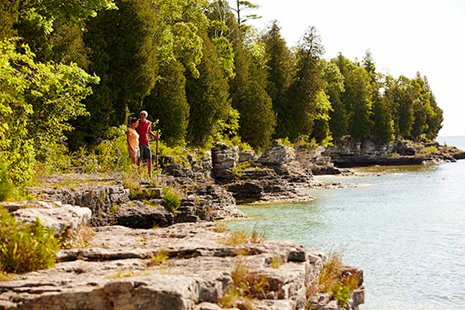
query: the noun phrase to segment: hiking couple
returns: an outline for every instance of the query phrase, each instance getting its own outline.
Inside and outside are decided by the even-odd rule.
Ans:
[[[146,162],[149,176],[152,176],[152,157],[149,142],[149,136],[150,136],[158,140],[159,139],[159,135],[151,131],[151,127],[152,123],[147,119],[148,115],[147,111],[141,111],[139,117],[130,117],[128,122],[127,139],[128,151],[134,165],[140,166],[140,162]]]

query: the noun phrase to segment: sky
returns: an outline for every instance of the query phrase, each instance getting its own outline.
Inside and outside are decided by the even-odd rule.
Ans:
[[[295,45],[309,26],[315,26],[320,34],[326,51],[324,58],[332,58],[340,52],[350,59],[361,59],[368,49],[373,55],[379,71],[397,76],[403,74],[413,78],[417,71],[427,76],[439,105],[444,111],[445,120],[440,135],[442,136],[465,135],[465,98],[463,94],[465,89],[465,0],[308,0],[254,0],[260,7],[255,13],[262,16],[261,20],[253,21],[253,25],[262,29],[268,26],[272,20],[277,20],[282,28],[282,33],[290,46]]]

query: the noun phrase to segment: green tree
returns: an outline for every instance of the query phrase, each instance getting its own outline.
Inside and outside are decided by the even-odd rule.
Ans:
[[[395,111],[396,136],[400,138],[406,138],[410,137],[411,132],[414,120],[414,115],[412,93],[412,86],[410,81],[406,76],[401,76],[397,79],[392,92],[392,98]]]
[[[95,88],[95,93],[87,102],[87,107],[92,116],[89,122],[84,123],[85,130],[92,129],[91,135],[98,135],[104,128],[125,124],[128,112],[135,112],[140,110],[144,99],[154,87],[158,69],[155,44],[156,44],[157,20],[155,12],[149,0],[132,1],[128,0],[117,0],[118,10],[104,11],[88,22],[88,32],[85,37],[85,43],[92,49],[90,72],[101,77],[101,84]]]
[[[348,117],[346,108],[342,99],[342,96],[345,90],[344,85],[344,78],[334,60],[330,62],[324,62],[323,78],[326,83],[325,93],[328,95],[331,105],[331,109],[329,112],[329,128],[333,138],[336,142],[340,142],[344,136],[348,135]]]
[[[202,146],[206,144],[215,132],[215,121],[224,118],[228,108],[228,84],[223,72],[214,46],[208,37],[206,30],[200,30],[200,34],[203,40],[203,46],[202,51],[203,55],[202,62],[198,65],[199,77],[197,78],[191,73],[187,73],[186,93],[190,108],[188,132],[188,139],[193,145]]]
[[[385,97],[380,95],[378,91],[377,91],[373,99],[373,104],[372,125],[371,133],[373,138],[376,142],[381,144],[385,144],[391,141],[394,133],[392,120],[391,115],[389,108],[388,99]]]
[[[268,77],[267,91],[272,101],[273,109],[276,114],[277,122],[276,135],[281,138],[285,137],[286,133],[285,124],[285,116],[287,113],[287,107],[285,101],[284,95],[288,89],[292,81],[292,66],[293,62],[291,53],[287,46],[285,41],[280,32],[280,28],[275,20],[266,34],[262,39],[265,45],[266,58],[267,60],[266,65],[268,69],[267,77]]]
[[[189,106],[187,102],[185,89],[186,79],[184,76],[184,68],[177,60],[172,60],[168,62],[160,64],[159,77],[156,85],[151,95],[145,101],[149,111],[153,114],[155,118],[159,119],[159,128],[161,129],[164,141],[169,145],[173,146],[175,145],[184,144],[186,135],[189,115]]]
[[[22,43],[26,43],[34,53],[38,61],[46,62],[51,60],[55,60],[54,55],[55,52],[63,53],[55,47],[57,43],[66,49],[69,53],[77,53],[65,42],[57,42],[57,35],[52,40],[56,26],[66,23],[68,28],[77,27],[77,31],[83,28],[83,22],[89,18],[96,16],[97,12],[106,9],[114,9],[115,7],[113,0],[64,1],[64,0],[24,0],[20,1],[13,1],[8,12],[11,17],[9,20],[14,22],[13,28],[16,34],[20,36]]]
[[[8,173],[8,179],[16,185],[22,184],[31,178],[34,159],[47,160],[51,149],[65,140],[64,133],[72,129],[69,121],[86,113],[82,100],[92,92],[87,83],[96,83],[98,78],[90,76],[74,64],[69,66],[61,64],[35,62],[33,55],[27,46],[22,46],[23,53],[18,53],[16,49],[16,42],[12,40],[0,42],[0,49],[2,56],[0,62],[0,157],[5,160]]]
[[[304,36],[296,52],[296,71],[292,82],[285,95],[286,108],[285,114],[281,116],[285,127],[286,135],[291,141],[295,141],[302,136],[307,136],[312,132],[315,116],[318,109],[318,95],[324,88],[324,82],[322,78],[322,67],[320,58],[324,51],[321,40],[314,27],[310,27]]]
[[[368,73],[363,67],[355,66],[345,77],[345,86],[344,99],[345,105],[348,109],[349,113],[349,133],[353,141],[357,142],[361,142],[370,137],[371,120],[370,117],[372,106],[372,88],[370,84],[370,77]]]
[[[244,26],[247,21],[253,20],[261,18],[261,17],[255,14],[249,14],[244,12],[247,11],[254,10],[259,7],[258,5],[250,1],[242,0],[235,0],[234,2],[234,6],[230,8],[235,12],[235,13],[237,17],[237,23],[241,29],[246,31],[248,27]]]
[[[425,132],[427,139],[431,140],[435,139],[438,135],[439,131],[442,127],[443,120],[444,120],[443,116],[443,112],[441,108],[437,104],[435,96],[432,91],[426,77],[425,78],[426,88],[430,96],[430,104],[431,108],[429,111],[427,118],[427,128]]]
[[[356,142],[362,142],[370,137],[370,129],[372,125],[371,121],[372,103],[372,97],[373,91],[371,83],[372,82],[372,78],[365,68],[347,59],[341,54],[339,54],[334,61],[337,65],[341,73],[344,77],[344,84],[345,90],[342,95],[342,101],[347,112],[348,126],[348,132],[352,140]]]
[[[0,0],[0,41],[3,41],[4,39],[12,37],[15,33],[13,26],[17,21],[18,16],[19,0]]]
[[[316,112],[314,118],[314,125],[311,137],[315,139],[318,144],[326,145],[332,141],[332,137],[329,124],[330,118],[330,114],[332,111],[331,103],[329,100],[329,96],[322,90],[316,95],[316,106],[317,104]]]
[[[275,122],[275,117],[272,108],[272,102],[265,89],[267,84],[267,71],[265,65],[263,52],[254,53],[253,51],[262,51],[261,46],[257,48],[252,47],[247,50],[243,43],[240,39],[235,41],[235,57],[236,77],[231,83],[231,96],[233,106],[239,111],[240,115],[239,124],[240,124],[239,133],[243,140],[255,148],[261,148],[270,144],[271,138],[274,132]]]
[[[371,115],[371,130],[370,128],[371,137],[374,141],[380,144],[386,144],[391,141],[393,134],[393,127],[391,114],[389,109],[388,100],[384,95],[385,88],[382,80],[383,76],[376,71],[376,64],[370,51],[368,49],[363,59],[362,64],[369,76],[372,92],[372,97],[371,99],[373,107]]]

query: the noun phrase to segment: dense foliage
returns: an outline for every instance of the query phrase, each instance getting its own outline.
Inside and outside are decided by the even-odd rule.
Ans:
[[[127,116],[147,109],[151,120],[158,119],[163,139],[171,147],[187,145],[205,147],[216,139],[238,144],[246,143],[257,149],[269,146],[273,139],[288,139],[292,142],[311,140],[320,144],[372,140],[382,144],[398,139],[430,140],[436,137],[441,127],[443,116],[426,77],[419,74],[412,78],[391,76],[378,72],[372,55],[368,52],[361,62],[348,59],[342,55],[330,60],[323,59],[324,48],[315,27],[310,27],[294,49],[287,46],[277,22],[273,22],[264,33],[258,34],[247,22],[259,17],[252,13],[256,5],[248,1],[233,1],[234,9],[224,0],[101,0],[79,1],[50,0],[0,1],[0,156],[2,160],[0,171],[1,189],[22,184],[31,178],[34,162],[54,162],[53,158],[70,150],[75,151],[90,148],[105,139],[109,129],[126,125]],[[119,134],[117,151],[111,152],[101,145],[93,155],[100,157],[117,156],[111,165],[119,163],[125,138]],[[87,160],[89,170],[103,170],[96,162]]]

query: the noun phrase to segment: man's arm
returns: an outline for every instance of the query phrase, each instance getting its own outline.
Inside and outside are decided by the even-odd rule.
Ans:
[[[151,129],[152,124],[150,124],[149,127],[149,132],[148,130],[149,135],[155,139],[158,139],[159,137],[159,135],[153,132]]]

